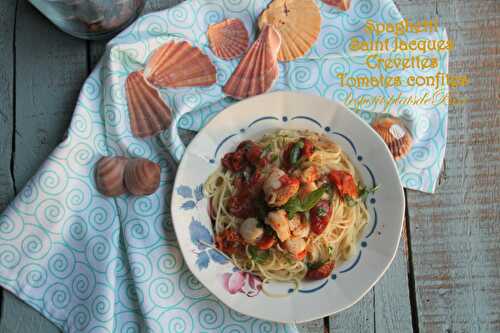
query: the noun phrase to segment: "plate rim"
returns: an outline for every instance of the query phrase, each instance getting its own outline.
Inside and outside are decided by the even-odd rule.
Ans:
[[[397,181],[399,196],[402,200],[400,207],[402,208],[402,215],[395,248],[389,260],[381,272],[365,291],[347,305],[339,309],[332,311],[326,310],[316,315],[306,319],[294,320],[275,320],[259,316],[239,309],[237,310],[214,292],[212,287],[201,281],[196,272],[197,271],[190,261],[185,259],[184,251],[179,241],[179,232],[174,221],[174,211],[181,208],[174,207],[174,200],[171,199],[170,206],[171,219],[176,238],[184,260],[191,273],[217,300],[221,302],[230,309],[252,318],[284,324],[295,324],[307,322],[330,316],[348,309],[360,301],[380,280],[384,276],[396,257],[401,240],[404,227],[404,223],[406,207],[405,193],[399,175]],[[212,123],[216,121],[226,113],[241,103],[247,103],[250,101],[271,95],[276,96],[296,95],[302,98],[319,98],[324,100],[347,112],[351,113],[365,127],[374,134],[378,141],[382,143],[384,148],[389,155],[392,155],[386,144],[373,128],[369,125],[357,114],[338,101],[328,99],[322,96],[292,91],[276,91],[247,98],[230,105],[218,113],[201,128],[186,147],[185,151],[178,165],[172,189],[172,197],[176,188],[179,186],[179,174],[184,167],[189,154],[187,152],[197,139],[207,128]],[[397,175],[399,174],[395,160],[391,158],[392,166]]]

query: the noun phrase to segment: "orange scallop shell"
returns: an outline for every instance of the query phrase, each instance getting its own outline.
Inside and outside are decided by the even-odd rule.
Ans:
[[[127,192],[124,183],[124,172],[128,159],[124,157],[102,157],[97,163],[95,177],[97,190],[103,195],[112,197],[121,195]]]
[[[160,180],[160,171],[161,169],[159,164],[149,160],[140,158],[129,160],[126,166],[124,176],[125,185],[129,192],[137,196],[148,195],[154,193],[159,186]]]
[[[350,7],[351,3],[351,0],[323,0],[321,1],[328,5],[333,6],[343,11],[347,11]]]
[[[151,136],[166,129],[170,126],[172,119],[172,113],[160,95],[157,89],[147,82],[142,71],[137,71],[132,73],[127,77],[126,84],[126,90],[131,129],[134,136],[139,137],[146,137]]]
[[[227,60],[233,59],[241,56],[248,47],[249,39],[248,33],[242,21],[238,19],[227,19],[223,21],[209,26],[207,33],[210,45],[211,48],[215,55],[222,59]]]
[[[410,150],[413,143],[413,139],[409,131],[402,121],[397,118],[391,117],[384,117],[376,120],[372,123],[372,126],[375,130],[382,138],[387,145],[392,154],[397,161],[407,155]]]
[[[281,35],[282,41],[277,60],[285,62],[294,60],[304,55],[310,49],[317,39],[319,35],[321,27],[321,19],[320,10],[314,0],[274,0],[269,5],[267,9],[260,15],[258,22],[260,30],[267,24],[271,24]]]
[[[145,70],[145,75],[148,81],[157,87],[166,88],[173,88],[203,86],[210,86],[216,82],[216,69],[208,56],[203,53],[199,48],[191,46],[187,41],[171,41],[166,43],[155,51],[147,63]]]
[[[268,25],[263,28],[258,38],[251,47],[240,62],[230,78],[224,86],[223,91],[227,95],[237,99],[241,99],[261,94],[266,92],[271,89],[279,74],[279,66],[277,60],[277,55],[281,42],[279,33],[272,26]]]

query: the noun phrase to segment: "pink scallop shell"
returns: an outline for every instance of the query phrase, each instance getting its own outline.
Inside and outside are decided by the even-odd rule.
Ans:
[[[171,41],[166,43],[155,51],[147,63],[145,70],[145,76],[149,82],[158,87],[163,88],[174,88],[204,86],[210,86],[216,82],[216,69],[208,56],[203,53],[199,48],[191,46],[187,41]]]
[[[248,47],[249,39],[248,33],[242,21],[238,19],[227,19],[223,21],[209,26],[207,33],[210,45],[211,48],[215,55],[222,59],[227,60],[233,59],[242,56]]]
[[[223,88],[225,94],[237,99],[242,99],[264,93],[271,89],[279,74],[279,67],[277,59],[277,55],[281,44],[281,38],[278,32],[270,25],[266,25],[262,30],[258,38],[245,55]]]
[[[142,71],[137,71],[132,73],[127,77],[126,84],[126,90],[131,129],[134,136],[139,137],[146,137],[151,136],[166,129],[170,126],[172,118],[172,113],[170,109],[165,103],[157,89],[147,82]]]

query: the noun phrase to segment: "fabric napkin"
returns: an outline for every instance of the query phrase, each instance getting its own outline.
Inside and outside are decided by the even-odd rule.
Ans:
[[[215,57],[208,47],[206,32],[208,25],[230,17],[241,18],[254,39],[256,34],[255,20],[270,1],[246,0],[190,0],[170,9],[143,16],[109,43],[104,57],[84,84],[66,137],[0,217],[0,284],[33,307],[66,332],[296,332],[295,326],[266,322],[242,315],[224,306],[199,283],[185,265],[174,234],[169,211],[169,203],[176,166],[185,149],[178,135],[178,127],[198,130],[214,115],[235,101],[224,97],[221,88],[237,65],[237,61],[223,61]],[[142,68],[153,50],[171,38],[182,38],[201,48],[213,61],[218,70],[217,84],[207,88],[163,89],[160,93],[175,112],[172,128],[153,138],[139,139],[131,136],[124,84],[127,74]],[[348,50],[348,41],[353,36],[371,38],[362,29],[368,17],[376,21],[397,22],[402,18],[391,0],[353,0],[350,11],[343,12],[319,2],[322,13],[322,32],[315,46],[304,58],[281,66],[281,75],[273,90],[297,90],[341,100],[348,91],[340,88],[335,74],[339,71],[366,71],[358,58]],[[115,198],[105,197],[98,193],[94,180],[95,164],[104,155],[119,155],[148,158],[159,163],[162,167],[160,188],[151,196],[137,197],[125,195]],[[446,135],[446,109],[419,110],[406,108],[394,112],[416,121],[415,126],[425,140],[436,146],[433,152],[417,154],[417,162],[422,162],[430,168],[422,174],[401,173],[406,186],[417,184],[422,189],[433,190],[435,171],[440,168]],[[353,93],[371,94],[370,90],[350,89]],[[442,38],[438,33],[421,38]]]

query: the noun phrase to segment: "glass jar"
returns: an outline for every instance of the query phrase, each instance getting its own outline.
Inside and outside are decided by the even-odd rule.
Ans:
[[[143,9],[145,0],[29,0],[33,5],[62,30],[78,38],[91,39],[102,39],[110,37],[122,30],[135,20]]]

